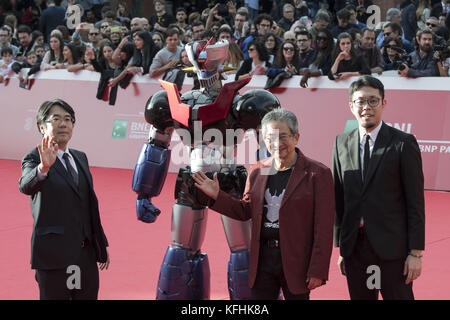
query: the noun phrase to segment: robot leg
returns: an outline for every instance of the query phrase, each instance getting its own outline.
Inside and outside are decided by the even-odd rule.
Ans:
[[[249,251],[251,231],[251,220],[245,221],[238,221],[222,215],[222,221],[226,235],[227,240],[231,251],[230,258],[228,265],[228,285],[230,300],[247,300],[251,298],[251,291],[248,282],[249,260]]]
[[[201,245],[204,239],[206,229],[207,217],[207,208],[195,210],[188,206],[176,203],[173,207],[172,220],[172,244],[169,246],[164,258],[160,273],[157,291],[157,300],[206,300],[210,298],[210,271],[207,255],[200,252]]]

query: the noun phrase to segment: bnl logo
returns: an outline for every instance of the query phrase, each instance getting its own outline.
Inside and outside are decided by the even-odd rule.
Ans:
[[[114,139],[125,139],[126,137],[127,132],[128,128],[128,120],[114,120],[112,133],[111,138]]]

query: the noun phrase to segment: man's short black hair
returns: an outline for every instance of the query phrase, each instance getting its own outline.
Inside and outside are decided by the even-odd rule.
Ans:
[[[176,34],[178,35],[176,36],[180,36],[180,30],[177,29],[179,28],[173,27],[169,29],[168,29],[166,33],[166,40],[169,37],[171,37]]]
[[[367,75],[363,75],[365,76],[362,76],[357,80],[351,83],[349,90],[349,95],[350,101],[352,100],[353,96],[354,93],[364,87],[370,87],[378,90],[383,100],[384,100],[384,86],[382,82],[378,79],[374,77]]]
[[[327,21],[325,22],[330,23],[330,17],[327,13],[323,12],[319,12],[319,14],[318,12],[314,18],[314,22],[319,21]]]
[[[175,14],[176,14],[181,11],[185,13],[186,14],[187,14],[186,9],[182,7],[180,7],[176,9]]]
[[[30,34],[32,33],[32,31],[30,27],[26,25],[20,25],[17,29],[17,34],[21,33],[25,33]]]
[[[351,18],[351,14],[348,10],[344,8],[344,9],[339,10],[336,15],[337,17],[338,18],[344,20],[349,20]]]
[[[383,29],[388,27],[391,28],[392,32],[398,32],[399,36],[403,35],[402,34],[402,29],[400,24],[396,22],[389,22],[383,25]]]
[[[5,47],[7,48],[2,48],[0,54],[0,56],[3,56],[7,54],[8,53],[12,55],[13,55],[13,50],[9,47]]]
[[[295,35],[296,39],[298,35],[302,35],[307,36],[310,41],[312,38],[312,36],[310,32],[305,28],[306,29],[301,29],[301,30],[295,33]]]
[[[75,124],[76,119],[75,117],[75,113],[73,109],[68,103],[61,99],[57,98],[52,100],[43,102],[39,108],[36,116],[36,120],[39,133],[41,133],[40,127],[39,126],[44,123],[47,119],[48,115],[50,111],[53,106],[59,106],[63,108],[67,113],[69,113],[72,119],[72,123]]]
[[[270,23],[271,28],[273,24],[273,20],[272,16],[268,15],[269,14],[262,13],[257,15],[254,21],[254,24],[255,26],[260,24],[262,21],[263,20],[268,20]]]
[[[196,27],[202,25],[204,28],[205,26],[205,25],[202,21],[198,20],[194,22],[191,27],[194,28],[192,27]]]

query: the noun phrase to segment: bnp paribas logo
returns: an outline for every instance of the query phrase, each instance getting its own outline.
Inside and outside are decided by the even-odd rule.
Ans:
[[[128,120],[114,120],[112,134],[111,138],[114,139],[125,139],[126,137],[128,126]]]
[[[351,131],[357,128],[358,128],[358,121],[355,119],[347,119],[346,121],[344,133],[350,132]]]

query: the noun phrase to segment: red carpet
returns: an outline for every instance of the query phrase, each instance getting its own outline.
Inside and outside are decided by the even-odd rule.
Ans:
[[[95,189],[99,200],[102,223],[110,244],[111,264],[109,270],[100,272],[100,299],[154,299],[160,266],[165,252],[170,240],[170,226],[175,174],[169,174],[161,195],[154,200],[154,204],[161,209],[162,213],[154,224],[146,224],[136,220],[135,207],[135,194],[131,190],[132,170],[92,168]],[[30,213],[28,197],[18,192],[17,183],[20,173],[20,162],[14,161],[0,160],[0,193],[2,197],[2,222],[0,229],[0,299],[38,299],[38,288],[34,278],[34,271],[30,269],[30,242],[33,220]],[[424,255],[422,276],[414,283],[415,295],[417,299],[450,299],[450,294],[446,285],[450,283],[450,229],[450,193],[426,191],[426,249]],[[211,271],[211,299],[228,299],[226,279],[226,269],[229,253],[218,213],[210,211],[207,231],[203,251],[208,253]],[[327,285],[313,291],[311,295],[311,299],[348,299],[345,278],[341,276],[336,265],[338,254],[336,248],[333,252],[330,270],[330,279]]]

